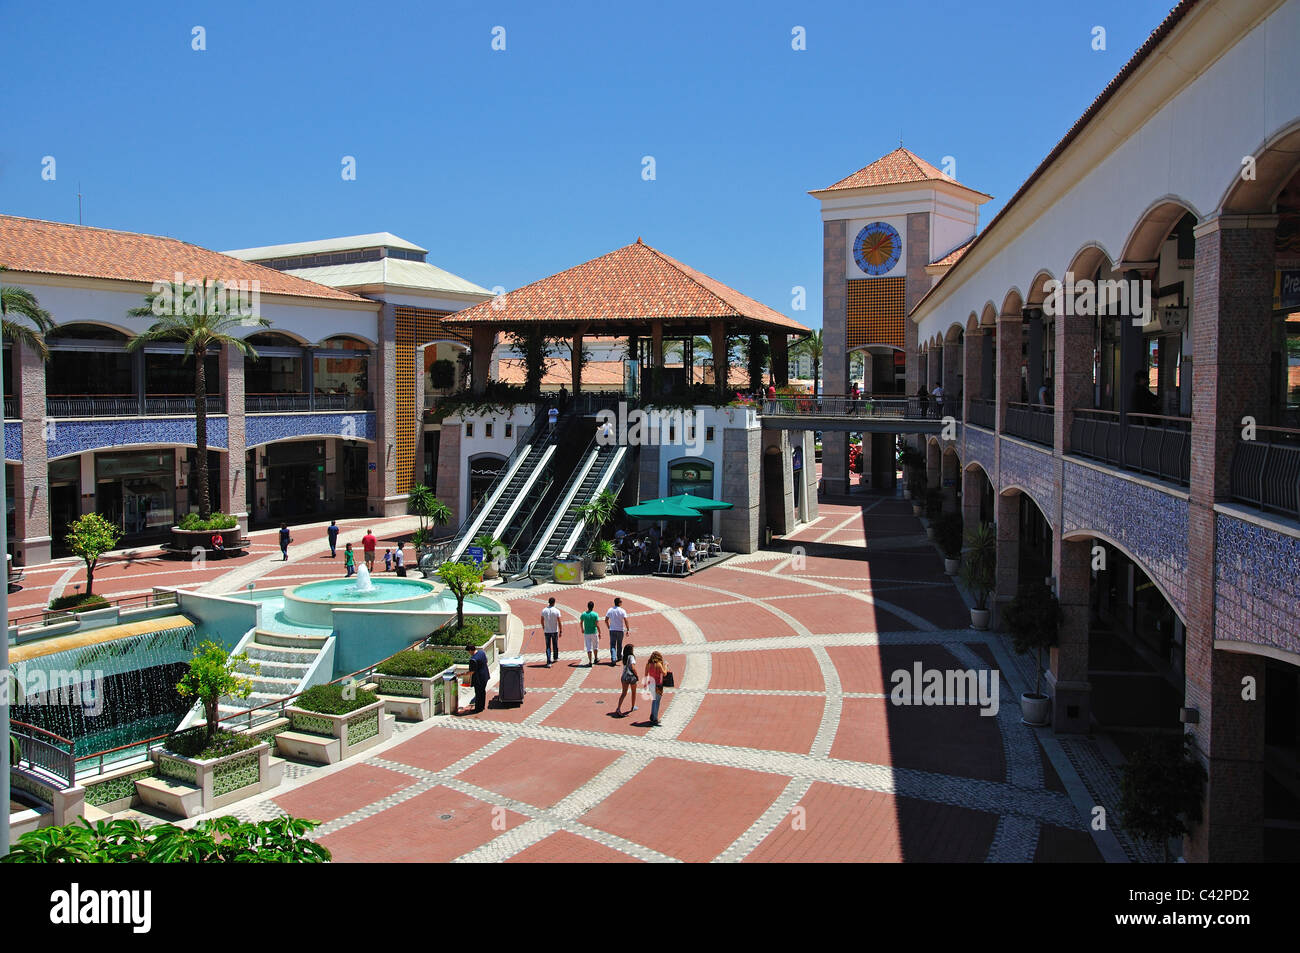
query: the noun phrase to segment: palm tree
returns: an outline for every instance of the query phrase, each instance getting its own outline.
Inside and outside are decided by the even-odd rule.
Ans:
[[[49,352],[43,336],[53,331],[54,323],[50,313],[41,307],[33,294],[25,289],[0,285],[0,320],[3,330],[3,338],[12,342],[26,345],[39,354],[43,361],[48,360]],[[14,318],[25,318],[35,326],[34,330]],[[0,273],[7,269],[0,265]]]
[[[237,311],[233,314],[223,283],[204,280],[196,283],[179,283],[162,291],[154,291],[146,296],[146,304],[128,311],[128,316],[158,318],[151,327],[128,342],[127,350],[135,351],[149,342],[163,341],[184,343],[184,356],[193,359],[195,367],[195,413],[199,509],[199,518],[206,521],[211,515],[207,460],[208,448],[207,442],[205,358],[208,352],[229,347],[242,356],[256,360],[258,356],[253,346],[229,332],[236,326],[269,327],[270,322],[260,317],[243,316]]]
[[[797,343],[792,350],[799,355],[808,355],[812,361],[813,383],[813,393],[815,397],[819,393],[820,369],[823,353],[823,338],[821,329],[813,330],[810,335]]]

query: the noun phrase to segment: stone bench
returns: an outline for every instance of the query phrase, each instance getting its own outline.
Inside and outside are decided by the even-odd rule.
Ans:
[[[280,732],[275,736],[277,751],[284,756],[319,764],[333,764],[341,759],[342,740],[338,738],[289,730]]]
[[[203,810],[201,789],[192,784],[169,778],[154,776],[134,781],[138,799],[145,805],[158,808],[180,817],[187,818],[200,814]]]
[[[419,696],[405,696],[382,694],[376,695],[384,704],[384,713],[405,721],[425,721],[431,716],[432,703],[431,699]]]

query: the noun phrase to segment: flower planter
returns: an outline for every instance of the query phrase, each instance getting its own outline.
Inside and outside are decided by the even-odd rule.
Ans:
[[[270,765],[270,744],[263,742],[254,747],[212,759],[191,758],[163,749],[150,753],[156,767],[156,776],[134,780],[137,798],[148,806],[157,807],[182,817],[190,817],[215,810],[234,802],[275,788],[281,783],[283,764]]]
[[[970,610],[971,624],[972,628],[981,631],[988,630],[991,614],[989,609],[977,609],[973,608]]]
[[[246,545],[239,526],[228,529],[218,530],[185,531],[176,526],[171,527],[171,536],[169,547],[173,552],[189,554],[197,548],[207,553],[214,553],[212,545],[212,537],[218,534],[222,536],[224,549],[229,550],[237,550]]]
[[[378,695],[392,697],[385,700],[384,713],[409,720],[423,720],[429,715],[447,714],[442,672],[432,677],[384,675],[377,673],[373,678]]]
[[[1022,719],[1028,725],[1039,727],[1047,725],[1049,721],[1051,700],[1047,695],[1030,692],[1026,692],[1021,695]]]
[[[566,559],[564,560],[556,560],[553,565],[553,578],[555,582],[569,584],[581,584],[584,580],[584,559]]]
[[[607,561],[602,561],[592,560],[590,564],[590,577],[594,579],[602,579],[606,577],[607,569]]]
[[[958,572],[960,568],[960,559],[950,559],[945,557],[944,562],[944,568],[946,575],[955,576]]]
[[[390,737],[394,719],[384,712],[384,701],[378,701],[342,715],[314,712],[292,706],[286,708],[285,713],[290,720],[291,730],[279,733],[276,737],[279,750],[289,756],[319,763],[333,763],[376,745]]]

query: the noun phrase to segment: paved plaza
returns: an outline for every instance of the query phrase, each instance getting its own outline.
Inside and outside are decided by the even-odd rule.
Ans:
[[[1095,861],[1125,858],[1125,849],[1108,832],[1088,832],[1094,785],[1081,778],[1059,744],[1021,723],[1018,698],[1027,672],[998,636],[969,629],[967,607],[907,503],[891,497],[822,505],[820,517],[766,551],[740,556],[684,579],[621,575],[582,586],[492,590],[525,624],[526,702],[519,708],[494,704],[478,716],[438,717],[421,724],[399,724],[392,740],[359,758],[328,767],[289,764],[284,784],[273,794],[233,806],[246,819],[289,814],[323,821],[316,834],[338,861]],[[617,594],[630,614],[630,640],[642,665],[654,648],[663,651],[679,687],[666,691],[660,727],[649,727],[647,698],[631,716],[615,717],[619,668],[586,665],[576,618],[591,598],[602,612]],[[972,706],[890,704],[891,672],[922,668],[998,670],[1000,710],[991,718]],[[281,563],[271,535],[254,534],[254,551],[240,566],[191,568],[213,588],[236,571],[263,586],[336,574],[317,530],[298,529],[296,561]],[[105,585],[116,593],[174,576],[176,567],[136,560],[104,571]],[[537,616],[551,594],[566,616],[562,663],[546,669]],[[375,527],[395,537],[406,523],[390,520]],[[366,526],[351,521],[344,534],[363,533]]]

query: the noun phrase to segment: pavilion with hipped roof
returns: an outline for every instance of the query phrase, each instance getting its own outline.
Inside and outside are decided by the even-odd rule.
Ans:
[[[468,329],[472,337],[472,391],[482,393],[487,385],[493,347],[497,333],[536,330],[548,337],[569,339],[573,354],[580,354],[584,336],[628,337],[630,355],[647,369],[646,381],[659,380],[658,393],[666,393],[675,382],[665,374],[664,338],[683,340],[685,383],[690,383],[694,337],[708,337],[714,355],[726,355],[728,335],[743,334],[768,337],[772,380],[780,387],[788,383],[788,338],[807,336],[809,328],[646,244],[638,237],[636,242],[446,317],[444,324]],[[573,393],[581,392],[581,361],[572,361]],[[713,374],[719,397],[726,394],[728,375]]]

